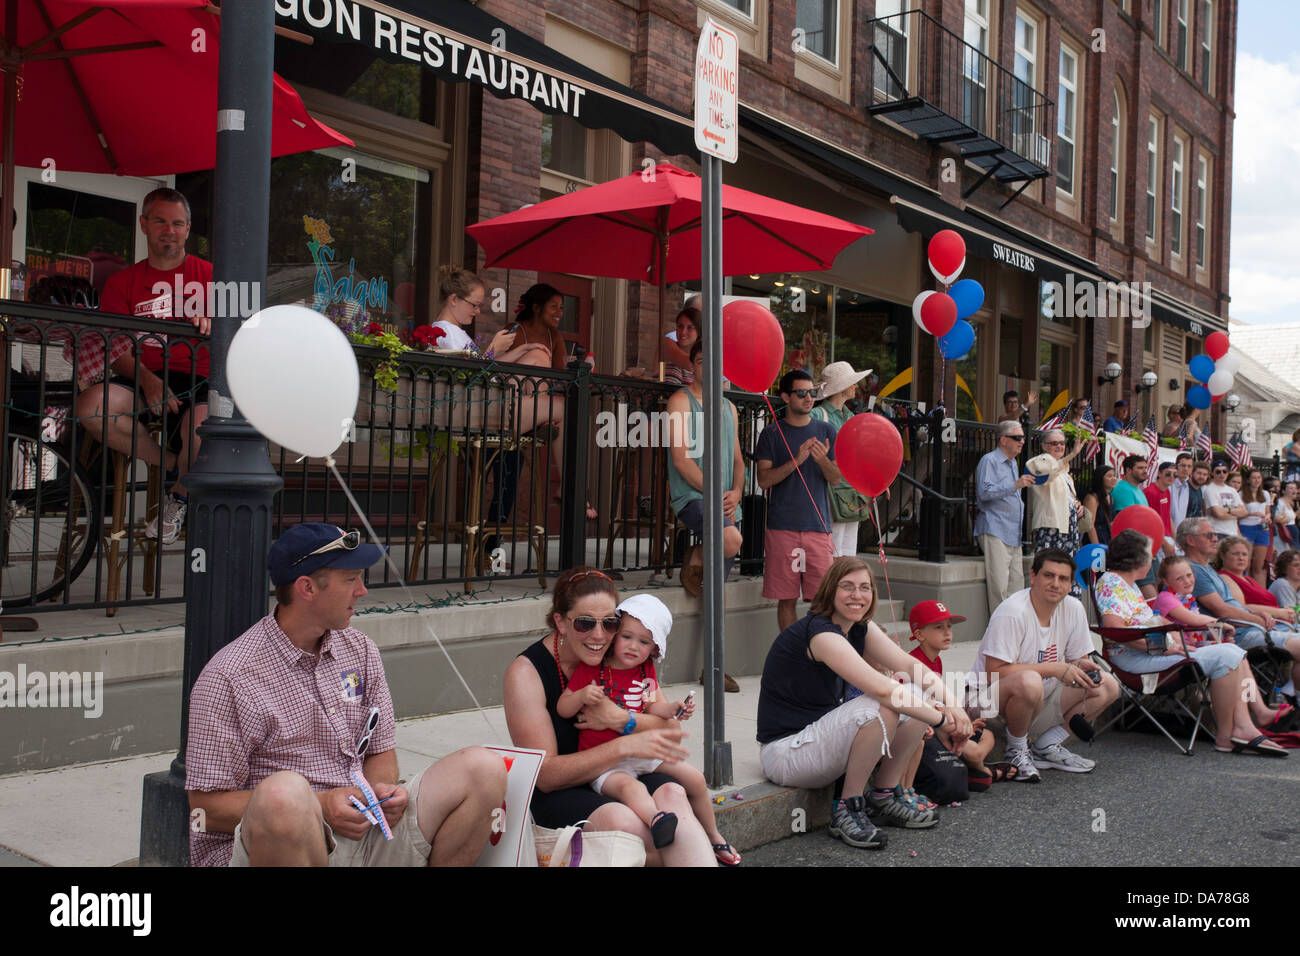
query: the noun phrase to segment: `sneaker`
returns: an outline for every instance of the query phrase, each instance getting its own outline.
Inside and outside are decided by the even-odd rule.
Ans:
[[[1028,748],[1018,750],[1008,749],[1005,754],[1005,760],[1013,765],[1017,771],[1016,781],[1026,783],[1041,783],[1041,777]]]
[[[162,523],[161,544],[168,545],[175,543],[184,524],[184,520],[188,504],[179,500],[173,494],[167,494],[161,506],[162,516]],[[148,539],[156,539],[158,535],[158,517],[149,518],[145,526],[145,534]]]
[[[887,845],[887,837],[866,817],[866,800],[860,796],[854,796],[843,800],[834,800],[829,833],[851,846],[870,849],[881,849]]]
[[[911,829],[924,829],[938,824],[939,820],[937,813],[933,810],[922,810],[914,797],[905,796],[900,787],[896,787],[889,797],[879,797],[872,794],[866,798],[868,813],[885,825]]]
[[[1096,766],[1095,761],[1084,758],[1069,751],[1061,744],[1057,744],[1050,747],[1044,748],[1031,747],[1030,753],[1033,763],[1040,769],[1050,768],[1073,773],[1084,773],[1091,772]]]

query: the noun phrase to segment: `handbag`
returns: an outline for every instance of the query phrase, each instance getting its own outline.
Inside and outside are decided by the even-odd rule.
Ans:
[[[539,867],[643,867],[645,863],[645,846],[639,838],[621,831],[601,831],[585,832],[580,824],[555,830],[533,824],[534,840]]]
[[[914,788],[940,805],[965,801],[970,797],[967,765],[961,757],[942,745],[936,734],[925,740],[921,760],[915,775]]]
[[[860,522],[870,517],[870,499],[856,490],[848,482],[842,481],[830,489],[830,496],[832,519],[836,522]]]
[[[1093,529],[1094,522],[1092,513],[1085,507],[1079,516],[1077,528],[1080,535],[1085,535]]]

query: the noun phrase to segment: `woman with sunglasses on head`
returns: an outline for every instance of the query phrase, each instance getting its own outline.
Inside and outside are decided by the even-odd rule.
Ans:
[[[537,824],[554,829],[587,820],[589,830],[621,830],[637,836],[646,844],[647,865],[713,866],[717,863],[707,835],[693,813],[684,788],[664,775],[651,773],[640,777],[659,810],[678,817],[672,844],[657,851],[650,831],[632,809],[593,791],[588,784],[629,757],[673,762],[688,758],[679,723],[644,713],[633,715],[607,698],[583,708],[574,721],[558,714],[558,701],[579,664],[599,667],[619,627],[617,588],[603,572],[583,566],[566,571],[556,582],[547,622],[550,634],[528,647],[506,670],[504,689],[507,724],[515,746],[546,750],[530,809]],[[579,751],[579,730],[615,730],[619,737],[590,749]]]
[[[431,325],[445,333],[439,343],[440,347],[478,352],[476,344],[467,331],[481,312],[487,292],[484,282],[474,273],[453,265],[442,265],[438,271],[441,305],[436,319]],[[507,330],[503,330],[494,337],[490,349],[498,361],[516,362],[523,361],[527,355],[544,353],[545,362],[550,362],[550,356],[544,345],[525,343],[516,348],[511,348],[515,336]]]

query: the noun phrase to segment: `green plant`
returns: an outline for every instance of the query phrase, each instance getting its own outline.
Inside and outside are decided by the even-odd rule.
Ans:
[[[349,337],[354,344],[373,346],[385,349],[388,355],[387,359],[376,366],[373,375],[374,381],[380,388],[390,391],[396,391],[398,380],[397,360],[400,355],[408,350],[408,346],[394,333],[387,331],[367,332],[350,332]],[[372,323],[371,328],[375,328],[376,324]]]
[[[384,451],[394,458],[410,458],[421,462],[427,452],[436,451],[449,456],[459,456],[460,445],[447,431],[438,431],[432,434],[429,428],[416,433],[414,442],[409,445],[395,445],[381,437],[380,444]]]

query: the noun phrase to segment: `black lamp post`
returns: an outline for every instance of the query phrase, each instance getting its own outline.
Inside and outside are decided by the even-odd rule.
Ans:
[[[242,418],[230,399],[226,378],[226,353],[242,316],[213,316],[209,384],[209,417],[199,431],[202,443],[194,468],[185,476],[190,498],[186,544],[186,623],[179,754],[168,772],[145,776],[141,820],[140,865],[189,865],[189,828],[202,826],[202,820],[191,821],[185,786],[185,756],[190,691],[201,671],[215,653],[266,614],[269,587],[265,559],[270,543],[273,496],[283,483],[271,465],[264,438]],[[271,132],[274,7],[269,3],[230,3],[223,6],[219,71],[216,160],[214,182],[214,282],[253,283],[258,303],[266,281]]]

